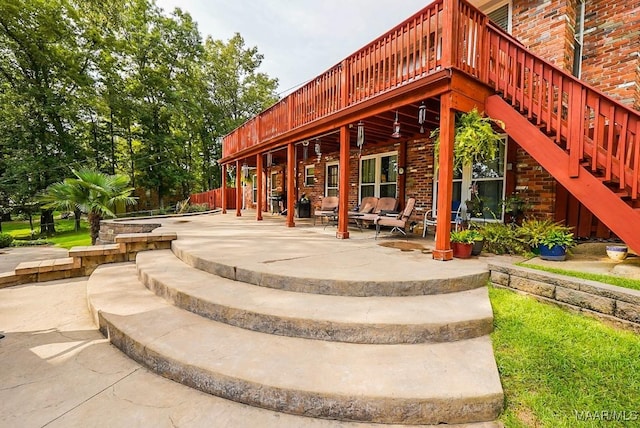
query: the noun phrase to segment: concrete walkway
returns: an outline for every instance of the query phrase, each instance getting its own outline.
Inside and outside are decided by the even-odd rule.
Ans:
[[[0,427],[231,427],[309,427],[314,428],[370,426],[365,424],[353,424],[302,418],[247,406],[212,396],[171,381],[150,372],[113,347],[97,330],[88,311],[86,301],[86,278],[26,285],[0,289],[0,325],[6,337],[0,340],[0,399]]]
[[[222,427],[364,427],[380,425],[349,423],[300,417],[247,406],[215,397],[178,384],[151,373],[113,347],[97,330],[87,308],[86,278],[25,285],[0,289],[0,331],[7,337],[0,340],[0,400],[2,407],[0,414],[0,427],[83,427],[87,426]],[[482,269],[486,258],[469,261],[433,262],[428,250],[433,244],[420,238],[400,239],[383,235],[376,241],[371,230],[353,229],[351,241],[334,240],[335,228],[319,226],[313,228],[301,221],[294,229],[285,228],[280,217],[268,218],[261,224],[247,216],[237,220],[232,213],[225,216],[199,216],[198,220],[173,218],[166,221],[162,230],[177,230],[180,239],[189,240],[200,238],[202,251],[219,251],[220,241],[213,240],[213,232],[218,233],[229,226],[221,223],[234,222],[236,227],[226,232],[226,252],[236,248],[234,256],[244,260],[262,252],[261,265],[279,271],[294,261],[291,257],[313,243],[318,253],[301,261],[307,266],[303,270],[325,272],[346,256],[336,248],[349,248],[348,252],[365,251],[361,261],[394,278],[394,272],[404,272],[410,277],[423,268],[437,275],[465,264],[472,270]],[[7,257],[5,271],[31,256],[41,259],[64,255],[65,251],[53,250],[61,254],[29,254],[12,248],[12,262]],[[377,260],[367,260],[367,251],[378,253]],[[493,423],[473,424],[474,428],[495,427]],[[385,243],[405,242],[409,245],[385,247]],[[262,236],[257,248],[251,243],[257,236]],[[349,275],[348,271],[339,271],[339,276]],[[387,264],[380,265],[380,260],[387,260]],[[418,250],[406,251],[410,246]]]

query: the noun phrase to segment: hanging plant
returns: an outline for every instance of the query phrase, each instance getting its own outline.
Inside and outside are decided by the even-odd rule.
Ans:
[[[496,123],[504,130],[504,123],[501,121],[482,116],[475,107],[471,111],[459,115],[456,121],[454,141],[454,168],[458,168],[463,166],[481,162],[491,161],[495,158],[498,148],[498,144],[501,139],[500,135],[493,129],[492,123]],[[434,141],[434,161],[436,170],[438,165],[438,160],[440,140],[440,129],[436,128],[431,132],[430,136]]]

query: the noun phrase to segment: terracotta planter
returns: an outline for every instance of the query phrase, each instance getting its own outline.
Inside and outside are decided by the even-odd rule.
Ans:
[[[451,243],[452,248],[453,252],[453,257],[460,258],[470,258],[473,248],[473,244],[469,243],[461,243],[455,242],[457,243]]]

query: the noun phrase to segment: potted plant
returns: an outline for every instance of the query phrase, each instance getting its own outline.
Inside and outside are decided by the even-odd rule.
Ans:
[[[499,142],[501,141],[500,135],[494,131],[492,124],[495,123],[504,130],[504,122],[481,116],[476,107],[470,111],[462,114],[457,117],[455,130],[454,143],[454,168],[458,168],[466,165],[493,160],[496,156]],[[440,129],[436,128],[431,132],[430,136],[434,141],[434,161],[437,170],[440,139]]]
[[[513,194],[504,199],[501,204],[503,208],[505,213],[509,215],[513,224],[519,223],[519,221],[524,214],[525,211],[529,206],[528,202],[524,199],[520,197],[517,193],[513,193]]]
[[[522,242],[528,246],[530,251],[536,255],[540,255],[540,242],[543,236],[551,229],[557,228],[559,226],[550,219],[539,219],[532,218],[528,219],[525,219],[517,229],[518,233],[518,238],[522,240]]]
[[[452,231],[450,235],[451,246],[453,251],[453,256],[457,258],[467,258],[471,257],[473,246],[474,238],[477,234],[477,232],[471,230],[465,229],[467,230],[456,231]]]
[[[479,196],[475,194],[471,196],[471,198],[465,201],[466,210],[470,217],[475,218],[484,218],[484,212],[485,208],[484,199]]]
[[[555,224],[555,226],[548,229],[540,239],[540,256],[543,260],[562,261],[566,259],[566,251],[575,245],[573,234],[567,227]]]
[[[468,230],[473,240],[472,245],[472,250],[471,255],[476,256],[480,254],[484,246],[484,237],[479,229],[472,228]]]

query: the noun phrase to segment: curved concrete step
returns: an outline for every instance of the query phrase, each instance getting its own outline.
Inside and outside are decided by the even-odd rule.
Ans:
[[[265,334],[222,324],[172,306],[146,289],[138,280],[124,281],[118,272],[127,271],[135,279],[135,267],[132,263],[100,266],[88,281],[88,302],[101,330],[118,347],[133,358],[164,376],[209,393],[240,402],[283,412],[313,417],[366,422],[412,424],[465,423],[494,421],[502,409],[503,395],[490,341],[488,336],[448,343],[399,345],[375,345],[320,341]]]
[[[251,248],[252,242],[246,242],[246,251],[240,252],[237,247],[227,253],[222,247],[213,252],[210,247],[195,239],[181,239],[172,242],[172,250],[177,257],[194,268],[233,280],[265,287],[304,293],[363,297],[370,296],[408,296],[442,294],[469,290],[485,286],[490,276],[485,263],[473,261],[466,263],[444,263],[429,259],[414,263],[417,269],[406,269],[410,265],[405,261],[400,272],[389,258],[389,249],[368,248],[366,259],[362,259],[362,248],[356,247],[338,251],[308,255],[295,254],[295,245],[290,252],[279,254],[278,250],[271,253],[263,248]]]
[[[486,287],[451,294],[402,297],[352,297],[299,293],[261,287],[227,279],[194,268],[183,263],[169,249],[139,253],[136,261],[139,279],[148,288],[177,306],[214,320],[240,327],[266,333],[313,339],[359,343],[377,343],[382,344],[440,342],[467,339],[488,334],[492,331],[493,316]]]

